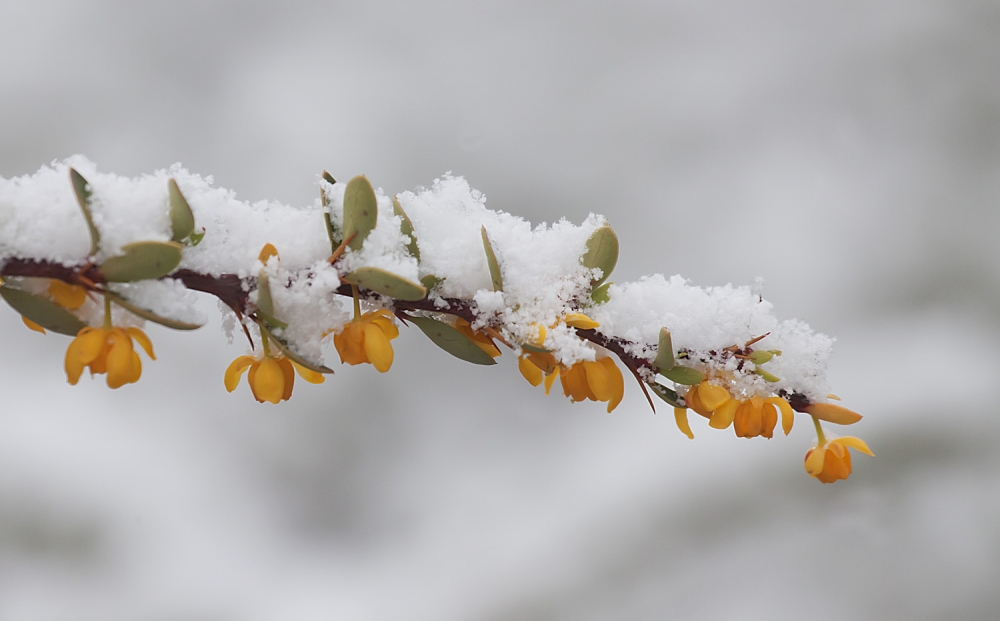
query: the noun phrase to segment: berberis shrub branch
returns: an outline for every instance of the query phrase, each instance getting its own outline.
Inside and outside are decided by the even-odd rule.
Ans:
[[[862,416],[831,401],[825,371],[833,340],[796,320],[777,321],[770,305],[749,287],[694,287],[681,277],[656,275],[625,283],[609,281],[619,255],[619,240],[603,216],[591,215],[580,226],[565,221],[533,227],[521,218],[485,208],[485,197],[459,177],[446,176],[429,187],[388,197],[361,175],[342,183],[325,172],[319,178],[316,204],[301,209],[267,202],[250,205],[179,166],[134,179],[99,173],[91,162],[78,156],[23,177],[0,180],[0,294],[32,330],[71,336],[64,363],[68,381],[75,385],[86,368],[113,389],[139,380],[143,364],[135,344],[154,360],[153,344],[140,327],[148,320],[181,331],[201,326],[194,290],[219,299],[231,331],[238,322],[250,348],[218,375],[229,392],[236,390],[244,373],[255,400],[277,404],[291,397],[296,374],[309,383],[322,383],[333,371],[323,362],[330,340],[343,364],[370,364],[380,373],[390,370],[399,326],[414,326],[445,352],[472,364],[493,365],[504,347],[517,356],[519,370],[528,383],[549,393],[556,380],[571,401],[603,401],[611,413],[621,402],[629,374],[653,408],[653,396],[673,408],[679,431],[693,439],[688,412],[702,416],[712,429],[731,429],[741,438],[771,438],[779,420],[787,436],[799,412],[811,417],[818,438],[805,456],[805,471],[826,484],[847,477],[851,471],[850,448],[872,455],[865,442],[853,437],[827,438],[821,423],[855,424]]]

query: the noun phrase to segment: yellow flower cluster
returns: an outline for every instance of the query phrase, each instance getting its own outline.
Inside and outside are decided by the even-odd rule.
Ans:
[[[607,412],[613,411],[620,403],[624,394],[624,383],[622,375],[612,358],[605,356],[593,361],[583,361],[575,363],[569,367],[558,363],[553,354],[545,351],[527,351],[519,357],[518,366],[523,377],[533,386],[537,386],[544,382],[546,395],[548,395],[557,375],[562,385],[564,394],[574,402],[589,400],[609,403]],[[598,323],[582,313],[572,313],[562,317],[551,328],[561,322],[571,327],[582,329],[593,329],[599,327]],[[535,349],[541,349],[547,335],[547,329],[539,324],[537,328],[537,335],[530,345]]]

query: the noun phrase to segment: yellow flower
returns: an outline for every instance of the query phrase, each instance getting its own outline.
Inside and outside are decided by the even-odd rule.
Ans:
[[[848,478],[852,470],[850,455],[848,451],[848,447],[858,450],[870,456],[874,455],[865,442],[855,437],[842,437],[826,442],[822,435],[818,446],[814,447],[807,452],[804,461],[804,466],[808,474],[824,483],[832,483],[839,480]]]
[[[734,429],[736,436],[750,438],[760,436],[771,438],[777,422],[777,409],[782,411],[782,428],[786,436],[790,433],[794,422],[794,411],[785,399],[773,396],[764,398],[757,396],[744,400],[734,398],[724,387],[710,383],[706,380],[691,388],[685,396],[685,402],[688,407],[703,416],[709,418],[709,425],[714,428],[725,429],[735,422]],[[675,408],[675,416],[679,429],[689,437],[693,437],[684,410]]]
[[[244,371],[249,368],[248,381],[253,395],[258,402],[262,403],[266,401],[275,404],[290,398],[294,384],[295,370],[307,382],[315,384],[323,383],[325,379],[322,374],[303,367],[285,357],[272,357],[268,355],[259,360],[252,356],[245,355],[237,358],[230,364],[225,373],[225,385],[228,392],[233,392],[238,385]]]
[[[560,366],[560,378],[565,395],[570,397],[575,402],[587,399],[609,403],[607,409],[609,413],[615,409],[622,400],[624,392],[624,384],[621,372],[610,357],[606,357],[593,361],[584,361],[575,363],[570,367]]]
[[[501,356],[501,353],[491,338],[486,334],[479,330],[473,330],[470,323],[466,320],[460,317],[456,317],[455,329],[471,340],[482,350],[493,358]]]
[[[137,342],[151,359],[155,360],[152,345],[146,334],[137,328],[99,328],[87,327],[80,330],[66,351],[65,367],[69,383],[74,386],[78,381],[85,367],[89,367],[91,374],[107,374],[107,385],[114,389],[129,383],[134,383],[140,378],[142,366],[140,359],[132,344],[133,339]]]
[[[366,313],[346,324],[341,332],[334,336],[334,344],[343,362],[352,365],[371,363],[380,372],[388,372],[393,360],[393,351],[390,341],[399,335],[398,329],[395,325],[392,314],[384,308]]]

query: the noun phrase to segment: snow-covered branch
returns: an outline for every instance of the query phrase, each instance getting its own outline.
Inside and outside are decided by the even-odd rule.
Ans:
[[[178,166],[135,179],[99,173],[91,162],[78,156],[23,177],[0,181],[0,293],[30,327],[74,336],[65,361],[69,381],[75,385],[84,369],[106,376],[113,389],[139,379],[142,366],[133,341],[152,355],[152,344],[140,329],[143,319],[186,331],[200,326],[193,290],[211,294],[233,311],[252,347],[223,373],[226,388],[234,391],[245,371],[256,400],[276,403],[290,398],[296,369],[305,380],[319,384],[330,371],[324,358],[331,340],[342,362],[389,370],[399,323],[418,327],[432,342],[469,363],[494,364],[502,345],[517,353],[520,372],[534,387],[544,383],[547,394],[557,378],[570,399],[604,401],[612,411],[622,399],[625,383],[616,358],[630,371],[652,406],[652,395],[673,407],[679,429],[691,438],[688,409],[707,418],[709,427],[734,430],[739,437],[771,437],[779,417],[787,435],[798,411],[813,417],[819,444],[806,455],[806,471],[826,483],[847,477],[851,468],[846,446],[870,453],[862,441],[850,437],[827,441],[819,422],[856,423],[861,416],[829,401],[825,371],[833,340],[796,320],[779,321],[754,287],[695,287],[680,277],[649,276],[635,282],[613,283],[608,280],[619,255],[618,239],[604,217],[592,214],[579,226],[566,221],[535,226],[516,216],[485,208],[485,197],[459,177],[446,176],[429,187],[388,197],[361,176],[341,183],[325,173],[317,179],[319,199],[311,206],[296,208],[268,202],[249,204]]]

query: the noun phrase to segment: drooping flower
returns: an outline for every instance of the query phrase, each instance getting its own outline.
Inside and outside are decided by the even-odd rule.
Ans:
[[[152,345],[146,334],[137,328],[104,327],[100,328],[86,327],[81,329],[68,348],[65,359],[65,367],[69,384],[76,385],[84,369],[89,367],[91,374],[107,374],[107,385],[113,389],[138,381],[142,368],[141,361],[133,346],[133,338],[151,359],[155,360]]]
[[[536,334],[529,344],[531,348],[523,352],[518,361],[519,370],[523,376],[532,386],[536,387],[544,382],[546,396],[550,393],[551,388],[562,367],[551,352],[541,350],[547,335],[547,328],[541,324],[535,324]],[[570,313],[560,317],[550,327],[554,327],[564,322],[569,327],[584,329],[593,329],[599,327],[599,323],[582,313]]]
[[[234,392],[243,374],[249,367],[248,382],[255,399],[261,403],[265,401],[276,404],[291,397],[296,370],[305,381],[315,384],[323,383],[326,379],[322,374],[302,366],[284,357],[266,354],[260,360],[253,356],[245,355],[238,357],[230,364],[225,373],[225,385],[228,392]]]
[[[587,399],[595,401],[608,402],[608,413],[615,409],[622,400],[624,392],[624,381],[621,373],[611,357],[604,357],[594,361],[582,361],[574,364],[568,368],[560,366],[560,378],[563,388],[564,394],[569,397],[575,402]]]
[[[685,404],[699,414],[708,418],[710,426],[717,429],[725,429],[734,424],[734,431],[738,437],[750,438],[760,436],[771,438],[777,422],[777,411],[781,410],[782,428],[785,435],[790,434],[794,421],[794,411],[786,400],[777,396],[765,397],[755,396],[748,399],[738,399],[733,397],[726,388],[706,380],[691,388],[685,396]],[[678,426],[684,434],[692,438],[687,421],[686,414],[682,415],[675,410]]]
[[[460,317],[456,317],[455,329],[471,340],[482,350],[493,358],[501,356],[501,352],[497,347],[492,338],[487,334],[480,330],[473,330],[470,323],[466,320]]]
[[[848,478],[852,471],[851,458],[848,448],[853,448],[870,456],[875,456],[865,442],[855,437],[848,436],[834,439],[810,449],[806,454],[804,461],[804,466],[808,474],[824,483],[829,483]]]
[[[388,371],[393,361],[393,351],[390,341],[398,337],[399,332],[394,322],[392,314],[385,308],[367,312],[347,323],[341,332],[334,336],[334,343],[343,363],[354,365],[370,362],[380,373]]]

